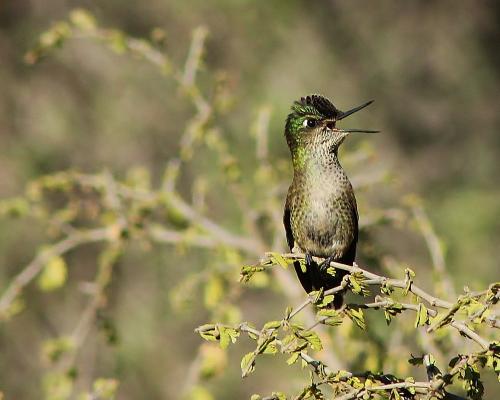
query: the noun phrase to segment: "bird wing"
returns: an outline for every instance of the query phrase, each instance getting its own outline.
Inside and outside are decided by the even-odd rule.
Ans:
[[[355,236],[353,242],[355,246],[358,241],[359,223],[359,216],[357,206],[357,202],[354,193],[354,191],[350,191],[350,201],[355,214],[355,219],[354,217],[355,225],[355,230],[354,228]]]
[[[284,212],[283,219],[286,235],[287,243],[291,252],[293,249],[295,244],[295,240],[293,234],[291,223],[291,206],[289,196],[287,196]],[[303,272],[299,261],[295,261],[294,266],[295,270],[300,282],[304,289],[308,293],[313,290],[313,278],[314,272],[309,269]]]
[[[350,207],[352,215],[353,229],[354,236],[351,242],[341,258],[337,261],[345,264],[352,265],[355,260],[356,250],[358,240],[359,228],[359,218],[356,199],[353,190],[348,193],[348,202],[350,203]]]
[[[291,212],[289,203],[289,199],[288,195],[285,204],[285,206],[283,218],[283,222],[285,229],[286,237],[288,246],[291,252],[294,246],[294,239],[291,224]]]

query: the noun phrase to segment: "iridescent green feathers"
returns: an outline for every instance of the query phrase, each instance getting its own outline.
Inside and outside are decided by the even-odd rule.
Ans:
[[[307,117],[311,117],[321,119],[335,118],[340,112],[328,99],[320,95],[308,95],[310,96],[303,97],[298,101],[294,102],[291,108],[292,112],[287,117],[285,128],[285,136],[292,135],[298,131]]]

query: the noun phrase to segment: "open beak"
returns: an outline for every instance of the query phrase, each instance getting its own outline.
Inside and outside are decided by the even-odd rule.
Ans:
[[[343,119],[357,112],[371,104],[375,100],[371,100],[354,108],[344,112],[340,112],[338,116],[336,117],[336,121],[342,120]],[[353,133],[357,132],[362,133],[377,133],[381,131],[377,130],[373,130],[355,129],[340,129],[336,128],[340,131],[346,133]]]
[[[354,129],[337,129],[339,128],[335,129],[340,132],[347,133],[378,133],[381,131],[377,130],[372,130]]]
[[[373,103],[374,100],[371,100],[363,104],[345,112],[339,112],[341,113],[337,116],[336,121],[341,120],[352,114],[357,112],[364,108]]]

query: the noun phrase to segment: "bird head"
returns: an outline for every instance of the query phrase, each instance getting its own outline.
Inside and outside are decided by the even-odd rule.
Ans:
[[[337,153],[338,148],[348,135],[355,132],[374,133],[379,131],[358,129],[341,129],[336,127],[337,122],[358,111],[371,104],[373,100],[360,105],[344,112],[339,110],[326,98],[320,95],[311,95],[303,97],[292,105],[291,112],[287,118],[285,128],[285,136],[290,149],[294,158],[299,154],[303,154],[309,148],[316,146],[327,147],[329,152]]]

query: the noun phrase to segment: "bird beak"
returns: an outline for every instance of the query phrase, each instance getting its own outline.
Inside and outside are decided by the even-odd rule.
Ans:
[[[337,116],[336,121],[342,120],[343,119],[350,115],[351,115],[373,103],[374,100],[371,100],[367,102],[354,108],[344,112],[339,112],[341,113]],[[377,133],[381,131],[377,130],[373,130],[353,129],[339,129],[337,130],[346,134],[351,133]]]
[[[378,133],[381,131],[377,130],[372,130],[354,129],[337,129],[337,131],[344,133]]]
[[[341,120],[352,114],[357,112],[371,104],[375,100],[371,100],[363,104],[345,112],[340,112],[340,113],[336,118],[337,122],[339,120]]]

